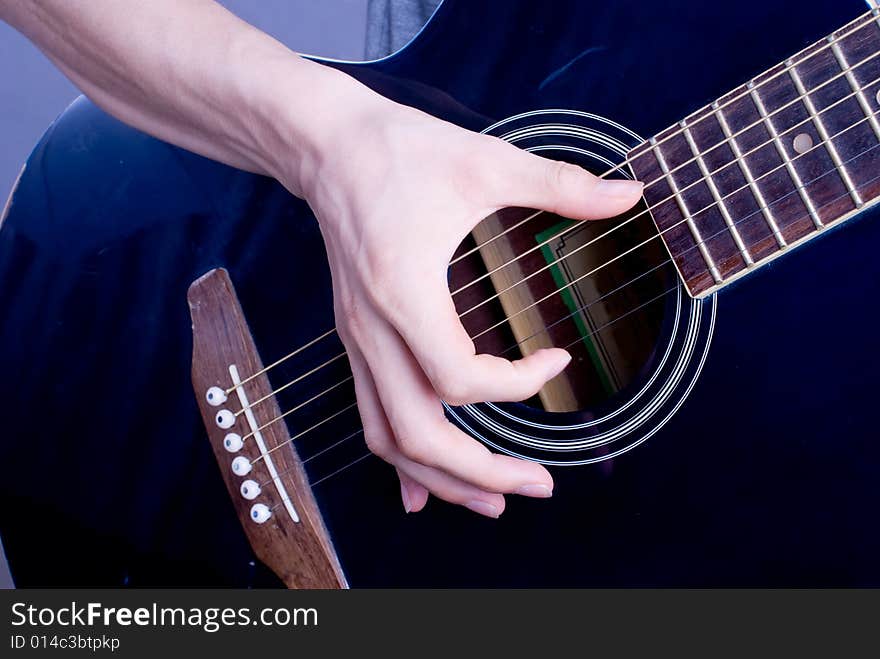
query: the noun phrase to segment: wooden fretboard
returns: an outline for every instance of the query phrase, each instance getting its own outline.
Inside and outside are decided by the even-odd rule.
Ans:
[[[876,9],[645,142],[628,155],[635,176],[646,183],[645,198],[666,245],[691,296],[704,297],[875,203],[880,192],[880,123],[875,115],[880,109],[880,20]]]

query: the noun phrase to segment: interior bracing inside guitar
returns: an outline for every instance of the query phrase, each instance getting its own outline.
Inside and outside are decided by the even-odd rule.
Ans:
[[[293,185],[197,154],[127,125],[82,96],[57,118],[30,156],[0,219],[0,328],[7,414],[2,439],[7,472],[1,480],[0,531],[18,586],[372,587],[379,586],[843,586],[880,584],[880,531],[868,521],[880,503],[876,469],[876,300],[880,292],[880,13],[859,0],[707,2],[445,0],[423,32],[399,54],[373,62],[296,62],[360,91],[389,111],[388,134],[407,148],[387,152],[333,94],[295,95],[306,110],[327,103],[345,114],[320,179],[329,195],[357,193],[358,206],[340,226],[312,189],[292,196]],[[513,190],[476,208],[536,204],[559,209],[554,165],[518,154],[511,146],[612,179],[641,180],[644,197],[622,216],[583,222],[532,208],[506,207],[473,225],[445,268],[449,296],[476,351],[516,360],[550,346],[569,350],[574,361],[526,401],[451,405],[437,399],[516,398],[499,379],[451,368],[454,347],[443,343],[456,318],[427,325],[428,300],[449,300],[412,273],[442,277],[452,241],[440,250],[445,195],[460,196],[459,183],[501,182]],[[343,243],[381,214],[380,257],[400,246],[377,283],[367,271],[334,301],[355,259]],[[333,317],[341,301],[378,314],[350,344],[359,348],[358,386]],[[418,142],[396,104],[408,106],[469,148]],[[495,463],[547,478],[509,484],[490,478]],[[408,324],[385,308],[415,297],[421,323]],[[453,395],[458,372],[481,381],[459,383],[475,395]],[[524,182],[515,158],[539,167]],[[360,412],[376,413],[369,428],[369,451]],[[476,153],[479,144],[494,150],[489,164]],[[468,459],[445,439],[460,440]]]
[[[848,171],[878,158],[880,128],[875,113],[878,82],[876,13],[870,13],[647,142],[613,122],[580,112],[546,111],[522,114],[494,125],[486,131],[528,150],[580,165],[604,177],[633,177],[632,168],[645,183],[645,202],[624,216],[596,222],[574,222],[543,211],[507,208],[484,220],[454,254],[449,271],[450,290],[461,320],[479,351],[514,359],[548,346],[566,347],[574,357],[572,365],[528,401],[505,412],[519,421],[549,423],[545,413],[560,413],[561,424],[599,419],[603,413],[623,406],[657,377],[669,358],[669,345],[692,340],[688,319],[697,307],[680,303],[680,281],[692,295],[720,287],[859,210],[876,197],[879,176],[859,174],[857,183]],[[283,418],[330,394],[341,394],[350,374],[279,416]],[[331,367],[343,356],[342,352],[279,385],[278,392]],[[568,444],[544,437],[542,448],[564,452]],[[602,439],[594,439],[600,457],[615,454]],[[328,422],[352,410],[352,401],[318,423]],[[791,213],[792,203],[802,201],[802,213]],[[863,131],[875,134],[875,142],[864,140]],[[452,416],[473,431],[465,420],[450,410]],[[788,176],[788,186],[779,186],[779,176]],[[288,355],[294,356],[311,346],[311,342]],[[331,337],[332,330],[314,340]]]

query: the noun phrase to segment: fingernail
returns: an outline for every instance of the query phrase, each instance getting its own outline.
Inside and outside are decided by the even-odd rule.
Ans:
[[[552,490],[547,486],[543,484],[530,484],[521,486],[516,490],[516,494],[524,496],[539,498],[550,498],[552,495]]]
[[[637,181],[606,179],[600,179],[595,189],[596,193],[603,196],[614,198],[640,196],[644,187],[644,183]]]
[[[497,507],[484,501],[474,500],[466,504],[466,507],[472,511],[485,516],[497,519],[500,515]]]
[[[563,371],[568,365],[571,361],[572,357],[570,353],[566,352],[564,356],[560,358],[558,362],[554,368],[555,373],[554,377]]]
[[[401,482],[400,486],[401,490],[401,496],[404,508],[406,513],[411,513],[412,508],[408,492],[405,486]]]

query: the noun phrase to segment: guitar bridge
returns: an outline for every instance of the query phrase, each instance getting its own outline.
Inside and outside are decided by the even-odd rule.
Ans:
[[[281,413],[228,274],[224,269],[214,269],[192,283],[188,293],[193,332],[192,382],[207,434],[223,478],[242,526],[257,557],[278,575],[289,588],[346,588],[347,583],[299,457],[281,417]]]

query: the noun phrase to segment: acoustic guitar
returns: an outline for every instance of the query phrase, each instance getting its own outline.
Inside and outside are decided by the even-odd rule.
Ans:
[[[880,585],[880,435],[876,426],[880,223],[873,208],[880,193],[880,13],[858,0],[708,2],[447,0],[413,42],[392,57],[369,63],[326,61],[390,98],[545,156],[568,160],[603,176],[644,180],[644,202],[622,217],[583,224],[528,209],[507,208],[480,223],[449,265],[450,293],[478,350],[514,358],[551,344],[571,350],[573,363],[530,401],[446,407],[449,419],[494,450],[549,464],[557,484],[552,500],[513,500],[499,521],[433,500],[420,514],[405,514],[392,470],[364,446],[347,359],[334,327],[329,273],[321,238],[309,207],[273,181],[212,162],[123,126],[81,97],[52,124],[27,162],[4,211],[0,236],[0,399],[3,403],[0,527],[14,576],[20,586],[815,586]]]

